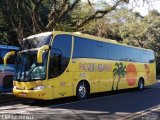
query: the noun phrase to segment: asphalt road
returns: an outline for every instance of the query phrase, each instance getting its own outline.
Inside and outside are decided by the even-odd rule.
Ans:
[[[160,120],[160,83],[159,81],[156,85],[146,88],[142,91],[134,90],[125,90],[117,92],[112,92],[102,93],[91,95],[91,98],[87,100],[81,101],[77,101],[74,97],[72,98],[67,98],[48,101],[37,101],[29,100],[24,102],[14,101],[14,104],[10,104],[6,105],[0,104],[0,120],[6,116],[3,115],[16,115],[10,117],[15,117],[19,116],[14,114],[31,114],[27,116],[30,117],[35,120],[40,119],[46,119],[50,120],[51,119],[56,120],[60,119],[64,120],[68,119],[75,120],[99,120],[103,119],[109,120],[107,119],[124,120],[134,119],[137,120]]]

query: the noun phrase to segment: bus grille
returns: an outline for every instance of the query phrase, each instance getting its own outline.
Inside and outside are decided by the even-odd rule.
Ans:
[[[3,89],[8,89],[13,87],[13,75],[6,75],[3,80]]]

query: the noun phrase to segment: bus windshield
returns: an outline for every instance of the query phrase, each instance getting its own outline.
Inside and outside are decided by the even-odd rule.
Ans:
[[[44,45],[49,45],[50,41],[52,37],[52,35],[44,34],[45,35],[42,34],[41,36],[37,35],[38,36],[34,35],[36,36],[31,36],[27,38],[22,41],[21,50],[31,49],[34,48],[38,48]]]
[[[15,80],[20,81],[26,82],[30,81],[43,80],[46,78],[46,64],[48,53],[49,52],[44,52],[43,55],[43,63],[39,64],[38,62],[37,64],[37,52],[38,52],[36,49],[35,51],[31,51],[23,52],[18,54],[16,60],[17,58],[16,63],[16,67]]]

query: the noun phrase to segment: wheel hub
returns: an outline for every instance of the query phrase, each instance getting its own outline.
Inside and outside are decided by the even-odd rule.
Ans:
[[[143,82],[141,82],[140,85],[140,89],[144,88],[143,87]]]
[[[86,89],[84,85],[81,85],[79,88],[79,94],[82,98],[83,97],[86,95]]]

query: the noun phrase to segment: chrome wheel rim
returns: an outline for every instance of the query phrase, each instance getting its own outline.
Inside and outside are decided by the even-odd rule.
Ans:
[[[80,97],[84,97],[86,94],[86,89],[84,85],[80,85],[79,89],[79,93]]]
[[[140,85],[140,89],[143,89],[143,82],[141,80]]]

